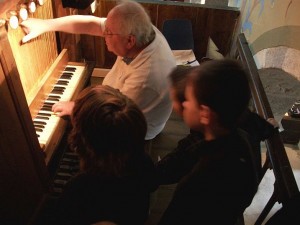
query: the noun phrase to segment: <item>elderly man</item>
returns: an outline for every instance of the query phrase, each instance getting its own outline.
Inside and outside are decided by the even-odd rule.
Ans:
[[[172,52],[166,40],[161,33],[151,22],[150,18],[143,7],[139,3],[132,1],[122,1],[108,13],[107,18],[102,18],[91,16],[76,15],[46,20],[36,19],[31,19],[22,22],[21,26],[27,35],[22,39],[23,43],[36,37],[45,32],[54,31],[82,34],[87,34],[104,37],[108,50],[114,53],[117,57],[116,61],[112,68],[105,78],[103,84],[108,85],[119,90],[133,100],[139,107],[145,115],[148,128],[145,140],[151,140],[163,129],[172,109],[172,105],[169,97],[167,76],[176,65]],[[74,102],[59,102],[51,108],[60,116],[70,115],[74,106]]]

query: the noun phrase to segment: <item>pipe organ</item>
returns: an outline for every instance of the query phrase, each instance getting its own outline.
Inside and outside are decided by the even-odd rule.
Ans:
[[[21,40],[24,35],[23,30],[18,26],[9,25],[9,18],[18,7],[19,1],[6,1],[0,4],[0,16],[1,20],[0,27],[0,132],[0,224],[29,224],[48,193],[51,180],[49,174],[48,165],[58,149],[68,123],[68,121],[53,114],[51,110],[52,105],[58,101],[66,101],[74,99],[81,90],[88,84],[90,75],[93,68],[92,63],[80,62],[69,62],[68,50],[64,49],[58,53],[55,33],[46,33],[25,44],[21,44]],[[44,18],[42,19],[53,18],[53,1],[47,0],[41,5],[36,5],[36,11],[27,13],[29,17]],[[20,23],[20,18],[17,13],[18,18]]]

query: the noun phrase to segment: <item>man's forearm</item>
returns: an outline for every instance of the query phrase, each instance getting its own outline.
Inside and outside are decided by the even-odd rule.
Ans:
[[[102,36],[101,20],[103,21],[106,19],[93,16],[83,15],[70,15],[72,16],[67,16],[48,20],[49,30],[50,31],[57,31],[76,34],[86,34],[98,36]]]

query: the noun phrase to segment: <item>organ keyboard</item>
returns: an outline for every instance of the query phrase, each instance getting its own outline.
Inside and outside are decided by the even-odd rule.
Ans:
[[[34,97],[28,97],[30,114],[31,114],[33,127],[41,149],[45,154],[45,162],[48,164],[59,145],[64,133],[68,120],[59,117],[52,112],[52,105],[59,101],[68,101],[73,100],[78,94],[88,83],[93,67],[93,63],[73,62],[68,62],[68,54],[66,49],[64,49],[55,60],[49,69],[43,81],[43,84],[36,93]]]
[[[59,122],[60,118],[52,112],[52,105],[60,101],[70,101],[77,87],[84,70],[84,66],[72,66],[67,66],[62,74],[57,81],[53,86],[53,88],[49,94],[46,98],[42,106],[38,112],[36,117],[32,120],[38,137],[39,143],[43,146],[47,146]]]

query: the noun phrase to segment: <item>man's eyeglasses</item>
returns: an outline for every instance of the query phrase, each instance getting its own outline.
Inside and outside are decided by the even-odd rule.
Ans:
[[[103,36],[109,36],[118,35],[122,35],[124,34],[117,33],[113,33],[110,31],[105,27],[104,31],[103,32]]]

